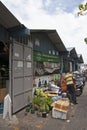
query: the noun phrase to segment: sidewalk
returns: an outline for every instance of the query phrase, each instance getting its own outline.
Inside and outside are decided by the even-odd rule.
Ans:
[[[15,115],[13,115],[11,120],[10,120],[7,118],[3,120],[3,118],[1,114],[0,117],[0,130],[6,130],[4,129],[9,130],[33,130],[42,129],[47,126],[50,122],[55,120],[60,121],[64,123],[65,121],[66,123],[69,118],[70,114],[71,110],[72,111],[71,107],[72,108],[71,106],[70,109],[68,113],[68,119],[66,120],[52,118],[52,116],[51,111],[46,118],[44,118],[40,115],[38,115],[37,111],[33,114],[29,113],[31,112],[26,113],[25,110],[25,109],[19,112]]]
[[[34,130],[32,129],[36,130],[34,129],[41,129],[45,124],[46,126],[46,124],[51,117],[51,113],[49,114],[47,118],[43,118],[39,115],[38,115],[36,111],[35,114],[31,114],[30,112],[26,114],[25,111],[26,110],[23,110],[21,111],[15,115],[13,115],[11,120],[10,120],[7,118],[3,120],[3,118],[1,114],[0,117],[0,130]]]
[[[87,112],[86,114],[87,108],[87,82],[86,85],[85,85],[83,94],[79,97],[77,98],[78,104],[70,107],[68,114],[68,116],[67,120],[56,119],[51,117],[51,113],[49,114],[47,118],[43,118],[35,112],[35,114],[31,114],[30,111],[26,116],[25,110],[23,110],[19,112],[15,115],[14,114],[11,121],[8,119],[3,120],[2,117],[2,115],[0,115],[0,130],[40,130],[38,129],[43,130],[54,130],[52,129],[57,130],[87,130]]]

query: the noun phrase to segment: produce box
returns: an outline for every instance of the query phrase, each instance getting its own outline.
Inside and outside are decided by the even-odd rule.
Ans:
[[[0,102],[4,102],[4,97],[6,96],[7,92],[6,88],[1,88],[0,91]]]
[[[63,119],[67,119],[67,113],[60,111],[54,109],[56,108],[52,108],[52,117],[55,118]]]
[[[68,112],[70,104],[69,100],[66,98],[62,98],[60,99],[59,99],[55,102],[52,104],[53,108],[56,110],[66,113]]]

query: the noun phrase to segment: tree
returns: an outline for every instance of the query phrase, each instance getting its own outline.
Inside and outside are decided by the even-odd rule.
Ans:
[[[84,40],[87,45],[87,36]]]
[[[87,14],[85,13],[87,10],[87,1],[85,4],[81,4],[77,7],[79,8],[78,16],[81,15]],[[87,45],[87,36],[85,39],[84,37],[84,41]]]

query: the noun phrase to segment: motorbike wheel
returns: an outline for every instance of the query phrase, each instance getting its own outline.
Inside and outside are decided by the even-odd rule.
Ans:
[[[80,90],[76,90],[76,95],[77,97],[81,95],[82,93],[82,91]]]

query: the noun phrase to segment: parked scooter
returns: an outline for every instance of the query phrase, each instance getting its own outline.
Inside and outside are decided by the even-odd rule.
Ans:
[[[86,77],[79,73],[75,73],[74,71],[73,76],[74,77],[76,81],[82,81],[84,86],[85,86],[86,78]]]
[[[77,97],[79,97],[83,92],[84,85],[82,81],[76,81],[75,88],[75,92]],[[63,97],[68,97],[70,100],[71,96],[71,95],[68,90],[63,92],[62,93]]]
[[[76,81],[76,90],[75,88],[76,92],[76,96],[80,96],[83,92],[84,84],[83,82],[79,80],[80,81]]]

